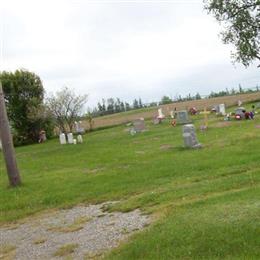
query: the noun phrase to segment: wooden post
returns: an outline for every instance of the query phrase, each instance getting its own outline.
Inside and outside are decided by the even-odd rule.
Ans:
[[[19,172],[16,161],[12,138],[6,110],[5,104],[4,95],[1,82],[0,83],[0,140],[1,138],[3,152],[8,176],[10,185],[14,187],[21,184],[21,181]]]

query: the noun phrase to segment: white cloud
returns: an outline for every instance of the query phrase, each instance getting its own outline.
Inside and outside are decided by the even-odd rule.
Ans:
[[[3,59],[1,63],[1,68],[7,70],[14,70],[18,68],[25,68],[35,72],[42,78],[47,91],[54,91],[65,85],[69,85],[80,93],[90,93],[90,104],[94,104],[103,97],[118,97],[128,100],[139,96],[145,100],[158,99],[165,94],[169,94],[173,96],[177,93],[185,94],[191,91],[201,91],[205,93],[215,89],[223,89],[229,86],[238,85],[241,81],[246,86],[252,86],[258,82],[258,71],[253,68],[247,70],[240,66],[236,69],[230,63],[230,47],[222,44],[219,38],[220,26],[203,9],[202,1],[100,1],[89,1],[77,0],[56,1],[10,0],[1,5],[1,22],[3,29],[1,36],[3,43]]]

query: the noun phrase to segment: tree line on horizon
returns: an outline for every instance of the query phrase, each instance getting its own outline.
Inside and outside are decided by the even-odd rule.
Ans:
[[[194,95],[189,94],[186,96],[177,95],[173,98],[166,95],[163,96],[160,101],[156,102],[144,103],[141,98],[135,98],[132,103],[122,101],[120,98],[111,98],[105,99],[103,98],[101,102],[98,102],[96,107],[91,110],[89,108],[88,114],[91,114],[91,116],[95,117],[124,112],[132,110],[158,106],[161,105],[170,104],[176,102],[192,101],[193,100],[207,99],[219,97],[235,95],[240,94],[252,93],[260,91],[259,87],[257,86],[251,89],[243,89],[240,83],[237,90],[233,88],[229,90],[228,87],[224,90],[217,92],[212,91],[209,95],[205,96],[202,95],[198,92]]]

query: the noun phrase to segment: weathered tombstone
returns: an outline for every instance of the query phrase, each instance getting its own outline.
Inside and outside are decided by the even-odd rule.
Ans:
[[[183,110],[181,111],[177,111],[176,114],[177,123],[180,124],[187,124],[191,122],[189,118],[187,110]]]
[[[82,135],[78,135],[77,138],[77,142],[81,144],[82,142],[83,144],[83,140]]]
[[[66,137],[64,133],[61,133],[59,137],[60,143],[61,144],[66,144]]]
[[[219,104],[218,107],[218,112],[219,114],[224,116],[226,113],[225,108],[225,104]]]
[[[141,132],[145,130],[145,123],[143,118],[139,118],[141,119],[138,119],[134,121],[133,122],[133,128],[135,132]]]
[[[68,141],[69,144],[73,144],[74,143],[73,138],[73,134],[72,133],[68,133],[67,135]]]
[[[196,135],[195,128],[193,124],[187,124],[183,126],[183,132],[184,146],[188,148],[201,148],[201,144],[199,143],[198,142]]]
[[[77,144],[77,140],[75,139],[73,139],[73,143],[74,145]]]
[[[238,100],[238,106],[240,107],[242,105],[242,101],[240,100]]]

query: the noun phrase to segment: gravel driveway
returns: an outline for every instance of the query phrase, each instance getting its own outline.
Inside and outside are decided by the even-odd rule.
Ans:
[[[105,212],[101,209],[108,204],[103,202],[103,204],[83,206],[84,205],[77,206],[70,209],[61,210],[33,218],[27,220],[23,223],[12,226],[0,227],[0,259],[60,259],[70,257],[73,259],[83,259],[101,256],[106,252],[111,249],[118,246],[120,242],[125,240],[135,231],[140,230],[150,223],[150,216],[143,215],[140,210],[135,210],[127,213],[115,212],[111,213]]]

